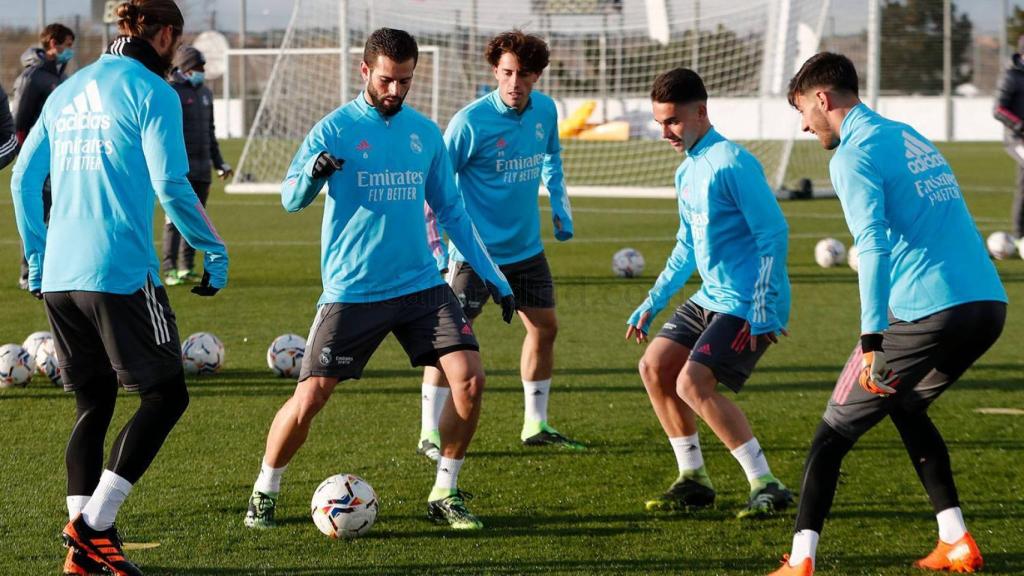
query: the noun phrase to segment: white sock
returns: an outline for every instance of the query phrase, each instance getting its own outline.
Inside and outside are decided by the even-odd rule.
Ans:
[[[282,476],[288,465],[278,468],[274,468],[269,465],[263,459],[260,473],[254,485],[254,490],[267,494],[275,494],[280,492],[280,484]]]
[[[80,514],[90,499],[90,496],[84,495],[76,495],[74,496],[67,496],[66,500],[69,517],[69,520],[74,520],[77,515]]]
[[[763,452],[756,438],[755,437],[730,452],[737,460],[742,467],[749,482],[753,482],[759,478],[772,474]]]
[[[953,544],[962,539],[967,532],[967,530],[960,507],[953,507],[939,512],[936,516],[939,528],[939,537],[942,542],[949,544]]]
[[[421,388],[422,395],[421,412],[421,432],[431,432],[439,429],[439,425],[442,412],[450,393],[450,388],[437,386],[423,381]]]
[[[813,530],[805,529],[795,533],[793,540],[790,556],[788,561],[790,566],[798,566],[806,558],[810,558],[812,563],[812,568],[814,565],[817,545],[819,540],[819,534]]]
[[[457,477],[465,459],[453,459],[445,457],[441,457],[438,463],[434,488],[435,491],[440,490],[444,490],[453,491],[457,489]]]
[[[524,417],[527,422],[547,422],[547,415],[548,401],[550,390],[551,378],[538,381],[522,381],[524,390],[525,409],[525,413]]]
[[[690,470],[696,470],[704,466],[704,462],[699,442],[698,433],[694,433],[692,436],[670,437],[669,441],[674,451],[680,473]]]
[[[100,531],[108,529],[114,524],[118,511],[132,488],[132,484],[122,477],[109,470],[104,470],[94,492],[81,512],[84,520],[92,529]]]

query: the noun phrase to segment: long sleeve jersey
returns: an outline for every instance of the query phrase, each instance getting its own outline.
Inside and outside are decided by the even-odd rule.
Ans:
[[[29,287],[49,291],[81,290],[129,295],[142,287],[148,279],[159,286],[159,265],[153,245],[154,195],[169,217],[192,246],[207,253],[205,270],[211,274],[211,284],[219,288],[227,284],[227,250],[187,180],[188,164],[182,134],[182,112],[178,97],[165,80],[133,57],[105,54],[60,85],[46,101],[38,121],[28,135],[14,169],[12,191],[17,222],[29,268]],[[52,182],[52,205],[48,228],[43,223],[42,185],[48,173]]]
[[[312,128],[294,157],[282,186],[282,203],[288,211],[298,211],[309,204],[328,185],[322,228],[321,266],[323,290],[319,303],[353,303],[383,301],[443,284],[427,240],[424,201],[430,206],[444,229],[483,278],[497,286],[502,295],[512,294],[510,286],[487,252],[455,186],[451,165],[440,131],[432,121],[406,105],[393,116],[384,117],[361,95],[327,115]],[[345,161],[343,167],[327,178],[312,178],[312,167],[322,151]]]
[[[847,115],[840,127],[840,144],[830,162],[830,174],[843,208],[846,221],[858,249],[862,333],[879,333],[888,327],[888,309],[900,320],[913,321],[962,303],[987,300],[1007,302],[1006,294],[960,191],[957,181],[945,159],[932,143],[908,125],[886,119],[859,103]]]
[[[466,207],[495,262],[501,265],[519,262],[542,252],[538,195],[539,187],[542,181],[549,192],[553,218],[559,221],[562,231],[555,227],[557,240],[569,240],[573,234],[573,219],[562,170],[561,149],[557,127],[557,111],[550,97],[534,91],[522,113],[505,105],[496,90],[463,107],[449,122],[444,138],[456,176],[458,188],[465,200]],[[450,258],[460,261],[467,258],[453,245]]]
[[[691,299],[706,309],[747,319],[754,335],[774,332],[787,327],[790,310],[790,287],[786,267],[788,243],[788,226],[757,159],[741,146],[726,139],[712,127],[689,151],[676,173],[675,182],[680,218],[677,243],[649,295],[646,307],[653,310],[652,316],[665,307],[671,298],[697,269],[704,283]]]

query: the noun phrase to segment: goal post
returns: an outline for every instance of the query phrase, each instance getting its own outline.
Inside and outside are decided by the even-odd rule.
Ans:
[[[788,105],[785,94],[789,78],[818,48],[829,0],[755,0],[739,5],[701,0],[535,0],[512,3],[485,3],[478,0],[297,0],[280,49],[229,51],[234,56],[276,55],[228,193],[275,193],[301,140],[319,119],[359,93],[363,86],[358,67],[366,37],[379,25],[407,30],[418,39],[421,56],[406,104],[434,119],[442,130],[461,107],[494,88],[496,83],[482,51],[494,34],[516,27],[544,37],[551,51],[550,64],[534,88],[552,97],[558,106],[565,172],[570,195],[654,197],[672,196],[672,176],[681,158],[661,140],[660,128],[653,122],[649,100],[650,86],[657,74],[682,65],[698,71],[708,87],[710,120],[723,135],[746,146],[760,160],[770,184],[777,190],[797,188],[807,178],[819,190],[828,188],[827,153],[799,131],[799,117]],[[666,22],[648,22],[664,15]]]

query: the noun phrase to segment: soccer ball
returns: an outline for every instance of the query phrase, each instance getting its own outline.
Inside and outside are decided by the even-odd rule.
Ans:
[[[818,265],[824,268],[828,268],[837,265],[845,260],[846,251],[844,245],[839,241],[833,238],[824,238],[817,243],[815,247],[815,260]]]
[[[311,513],[313,521],[321,532],[332,538],[350,538],[364,535],[370,530],[375,521],[378,511],[378,501],[376,493],[368,483],[359,477],[349,474],[339,474],[330,477],[323,481],[314,492],[311,502]]]
[[[1017,250],[1012,237],[1007,232],[998,231],[989,235],[986,241],[986,245],[991,257],[998,260],[1002,260],[1010,258],[1016,254]]]
[[[20,346],[16,344],[7,344],[0,347],[0,388],[21,387],[27,386],[35,370],[34,362],[31,355]]]
[[[645,262],[642,254],[632,248],[623,248],[614,254],[612,260],[612,271],[619,277],[631,278],[640,275],[644,268]]]
[[[61,372],[53,338],[47,338],[40,343],[36,349],[34,359],[38,372],[44,375],[56,386],[62,386],[62,379]]]
[[[45,331],[38,331],[29,335],[22,344],[22,348],[31,356],[35,357],[38,346],[47,340],[52,340],[52,333]]]
[[[293,378],[298,377],[305,350],[305,340],[298,335],[289,333],[277,337],[271,344],[267,351],[267,362],[269,367],[277,376]]]
[[[859,263],[858,252],[857,247],[853,244],[848,251],[847,256],[847,262],[850,268],[856,272],[859,270]]]
[[[225,354],[224,346],[218,338],[209,332],[199,332],[191,335],[185,340],[182,346],[182,360],[185,374],[196,375],[212,374],[219,371],[223,365]]]

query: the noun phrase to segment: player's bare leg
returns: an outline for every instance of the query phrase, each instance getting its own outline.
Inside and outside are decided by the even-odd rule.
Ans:
[[[581,451],[586,446],[563,435],[548,424],[548,407],[554,359],[554,345],[558,330],[558,323],[555,308],[520,308],[518,312],[527,332],[522,345],[520,372],[524,390],[524,422],[520,438],[525,446],[539,446],[552,445]]]
[[[442,356],[439,361],[440,368],[451,389],[451,400],[445,404],[440,421],[441,452],[434,486],[428,498],[428,517],[435,522],[448,524],[455,529],[480,529],[484,525],[466,508],[465,501],[469,495],[458,489],[457,480],[468,447],[475,433],[480,415],[485,378],[480,355],[475,351],[457,351]]]
[[[747,507],[738,513],[741,518],[769,516],[793,503],[792,495],[772,473],[762,450],[752,431],[746,416],[735,403],[717,391],[718,380],[710,368],[698,362],[688,361],[677,378],[677,391],[680,397],[704,420],[737,460],[743,468],[751,487],[750,500]]]
[[[337,378],[313,376],[298,383],[293,394],[277,412],[268,434],[261,471],[249,500],[245,523],[249,528],[272,528],[276,526],[274,518],[281,477],[287,465],[306,440],[313,419],[327,402],[338,382]]]
[[[676,393],[676,380],[689,356],[690,349],[668,338],[655,338],[649,345],[639,364],[639,371],[656,415],[672,446],[677,458],[679,475],[666,492],[647,501],[644,505],[648,511],[686,511],[710,506],[714,502],[715,492],[704,466],[699,443],[695,413]]]

